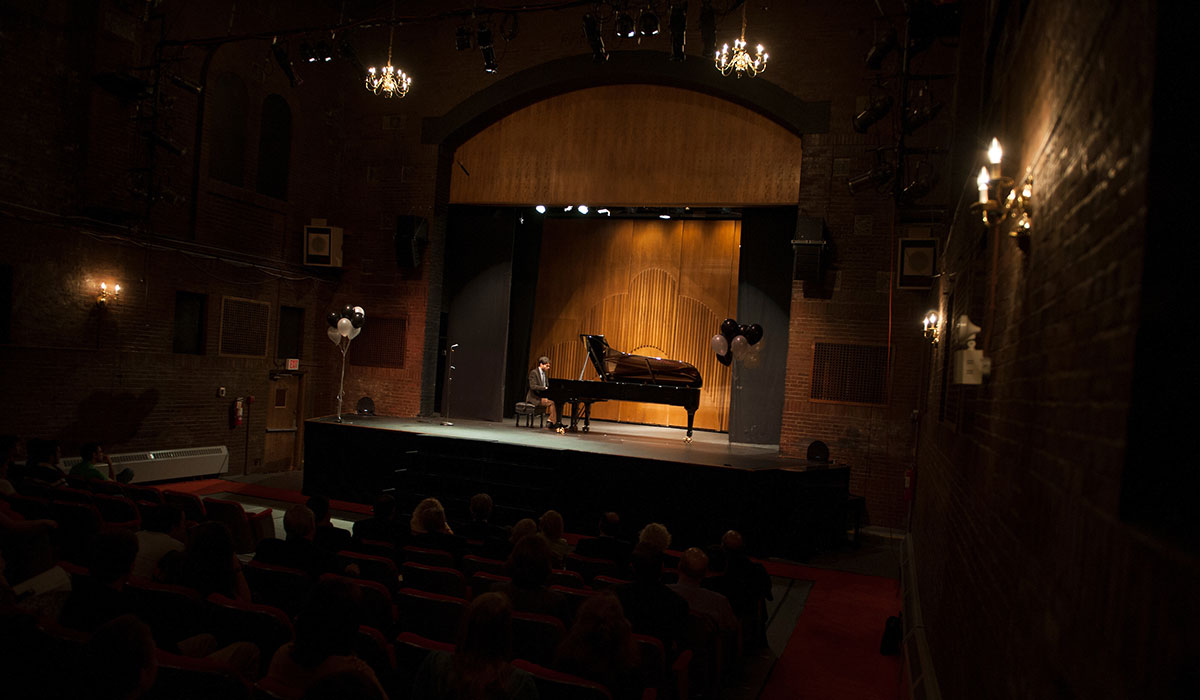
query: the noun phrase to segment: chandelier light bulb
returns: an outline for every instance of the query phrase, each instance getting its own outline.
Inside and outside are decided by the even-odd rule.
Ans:
[[[977,178],[977,185],[979,192],[979,204],[985,204],[989,201],[988,192],[990,181],[990,176],[986,167],[982,167]]]

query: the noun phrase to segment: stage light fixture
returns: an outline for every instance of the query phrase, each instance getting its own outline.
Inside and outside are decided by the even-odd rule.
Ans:
[[[859,133],[866,133],[871,126],[887,115],[893,104],[893,99],[891,95],[886,93],[880,93],[871,98],[869,106],[862,112],[853,118],[853,129]]]
[[[455,36],[455,49],[460,52],[470,50],[472,46],[472,33],[471,28],[465,24],[457,28]]]
[[[897,35],[895,27],[888,27],[884,34],[872,45],[868,51],[866,58],[866,67],[870,70],[880,70],[883,62],[886,58],[897,46]]]
[[[938,114],[945,103],[933,99],[929,89],[929,85],[925,84],[919,90],[902,116],[902,127],[905,134],[909,134],[933,120]]]
[[[576,207],[576,209],[579,213],[584,215],[588,214],[590,210],[588,206],[581,204]]]
[[[574,205],[568,205],[564,207],[563,211],[566,212],[570,212],[574,209]]]
[[[674,3],[670,9],[669,25],[671,44],[671,52],[670,61],[686,61],[685,47],[686,43],[686,23],[687,1]]]
[[[169,74],[168,79],[175,85],[192,93],[197,95],[201,94],[203,90],[203,86],[190,80],[174,74]]]
[[[648,6],[641,14],[639,18],[639,32],[642,37],[654,36],[658,34],[660,29],[659,19],[652,7]]]
[[[847,184],[851,194],[854,195],[872,188],[880,189],[890,181],[895,173],[892,165],[886,162],[880,162],[869,170],[848,179]]]
[[[315,58],[321,62],[330,62],[333,58],[333,52],[328,42],[324,41],[318,41],[314,49]]]
[[[545,214],[546,210],[546,206],[540,204],[535,206],[535,211],[540,214]]]
[[[299,43],[299,52],[302,60],[312,63],[317,61],[316,53],[312,44],[309,40],[305,39]]]
[[[481,22],[478,27],[476,38],[476,42],[480,49],[484,62],[484,71],[490,73],[494,73],[498,72],[498,66],[494,51],[492,30],[487,23]]]
[[[625,38],[633,38],[636,34],[636,25],[632,16],[627,11],[621,10],[617,15],[615,22],[615,29],[617,36]]]
[[[903,187],[901,193],[901,198],[904,203],[912,203],[928,195],[932,189],[936,180],[927,170],[923,163],[919,163],[911,179]]]
[[[586,39],[592,51],[593,60],[597,62],[603,62],[609,59],[609,55],[605,48],[601,33],[599,24],[595,17],[591,14],[585,14],[582,20]]]
[[[611,216],[611,213],[609,209],[605,208],[602,208],[597,210],[596,211],[597,214],[602,214],[607,216]]]
[[[668,220],[672,218],[670,214],[664,213],[663,214],[659,214],[658,218],[662,219],[663,220]]]

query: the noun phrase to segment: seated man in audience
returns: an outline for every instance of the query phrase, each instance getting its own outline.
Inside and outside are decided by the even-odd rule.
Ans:
[[[725,595],[742,625],[743,643],[746,648],[760,648],[766,644],[765,630],[766,614],[765,601],[773,599],[770,577],[762,564],[752,561],[746,553],[743,537],[738,531],[730,530],[723,536],[718,553],[724,560],[723,566],[719,568],[718,575],[704,579],[703,586]]]
[[[283,520],[286,539],[282,540],[271,538],[260,542],[254,560],[262,563],[288,567],[305,571],[315,578],[324,573],[337,572],[338,564],[336,556],[332,553],[317,546],[313,542],[316,530],[315,518],[310,508],[304,505],[297,504],[287,510]]]
[[[567,622],[569,617],[569,609],[566,597],[557,591],[550,590],[548,586],[552,567],[552,551],[546,540],[540,534],[531,534],[515,544],[506,566],[506,573],[512,578],[511,582],[500,582],[492,585],[491,591],[503,593],[508,597],[514,610],[521,612],[550,615]]]
[[[409,535],[409,527],[404,523],[396,518],[396,500],[389,494],[381,494],[375,501],[372,508],[372,516],[355,522],[353,526],[353,538],[359,541],[368,540],[388,542],[399,548],[407,543]]]
[[[35,439],[28,440],[26,465],[22,472],[22,477],[35,479],[50,484],[58,484],[65,483],[66,472],[59,465],[61,450],[57,440]]]
[[[351,549],[352,536],[350,531],[333,525],[331,521],[329,500],[326,496],[317,495],[308,498],[307,505],[313,513],[316,526],[313,541],[317,546],[334,553]]]
[[[604,559],[616,562],[624,567],[628,562],[629,556],[633,548],[632,544],[620,538],[621,527],[619,514],[612,512],[607,512],[601,516],[598,526],[600,536],[592,538],[583,538],[576,544],[575,553],[581,556]]]
[[[100,626],[88,641],[87,656],[87,681],[93,692],[93,697],[103,700],[130,700],[143,697],[154,685],[158,671],[157,649],[149,627],[132,615],[126,613]]]
[[[708,564],[708,556],[700,548],[692,547],[684,551],[679,562],[679,581],[667,586],[687,601],[691,611],[712,621],[722,639],[727,663],[740,655],[740,623],[727,598],[718,592],[703,588],[701,584],[707,572]]]
[[[71,469],[69,475],[90,479],[116,481],[123,483],[130,483],[134,476],[134,472],[127,468],[115,474],[111,459],[106,455],[102,447],[97,443],[84,443],[80,449],[81,461]],[[103,472],[98,466],[103,464],[107,467]]]
[[[540,517],[538,525],[539,531],[549,544],[553,555],[553,568],[558,569],[563,568],[565,556],[570,552],[570,544],[563,538],[564,524],[562,515],[557,510],[548,510]]]
[[[133,567],[132,574],[139,577],[163,580],[159,566],[164,556],[171,552],[183,552],[187,535],[184,512],[171,504],[143,509],[142,529],[136,533],[138,544],[138,552]]]
[[[471,497],[469,504],[470,520],[462,526],[458,534],[473,540],[485,540],[494,539],[507,540],[509,533],[505,528],[493,524],[489,521],[493,510],[493,500],[488,493],[477,493]]]
[[[676,593],[662,583],[662,555],[647,544],[639,544],[632,553],[630,559],[633,576],[633,581],[620,587],[617,592],[625,612],[636,633],[654,636],[662,641],[669,654],[673,654],[674,643],[682,636],[689,612],[688,603]]]
[[[639,533],[638,545],[644,545],[661,554],[663,554],[669,548],[672,538],[670,533],[665,526],[660,523],[653,522],[646,525]]]

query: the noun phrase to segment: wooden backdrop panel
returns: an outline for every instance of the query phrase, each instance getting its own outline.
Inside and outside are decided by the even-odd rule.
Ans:
[[[731,206],[796,204],[801,173],[801,142],[797,136],[744,107],[703,94],[672,87],[647,85],[623,85],[588,88],[552,97],[508,115],[479,132],[456,150],[455,159],[462,167],[452,169],[451,203],[515,205],[584,203],[594,206]]]
[[[552,358],[551,376],[576,379],[586,364],[583,379],[597,379],[578,337],[579,333],[604,334],[613,348],[635,354],[658,356],[690,362],[700,370],[704,383],[694,425],[699,428],[727,431],[731,372],[717,362],[708,344],[723,318],[735,316],[741,223],[727,220],[615,220],[594,218],[590,219],[548,219],[544,224],[541,260],[531,342],[530,367],[542,353]],[[679,426],[686,425],[686,412],[680,408],[625,402],[604,402],[593,406],[593,417],[628,422]]]

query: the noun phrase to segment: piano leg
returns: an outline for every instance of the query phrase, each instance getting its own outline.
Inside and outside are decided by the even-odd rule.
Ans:
[[[579,401],[572,401],[570,405],[571,407],[571,416],[569,430],[572,432],[577,432],[577,426],[579,414]]]
[[[583,415],[584,419],[584,423],[583,432],[589,432],[590,420],[590,410],[591,402],[584,402],[584,411]]]
[[[685,443],[690,443],[692,440],[695,409],[687,409],[688,419],[687,431],[685,439]]]

